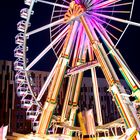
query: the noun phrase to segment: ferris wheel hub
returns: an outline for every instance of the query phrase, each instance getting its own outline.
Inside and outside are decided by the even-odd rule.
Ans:
[[[84,10],[82,6],[77,4],[73,1],[70,3],[70,6],[65,15],[64,14],[64,18],[65,22],[67,22],[71,21],[75,19],[81,15],[83,14]]]

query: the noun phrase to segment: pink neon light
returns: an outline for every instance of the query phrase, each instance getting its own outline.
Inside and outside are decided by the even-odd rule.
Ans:
[[[101,4],[100,2],[97,6],[96,4],[94,8],[97,9],[103,8],[118,2],[122,0],[108,0],[103,2]]]

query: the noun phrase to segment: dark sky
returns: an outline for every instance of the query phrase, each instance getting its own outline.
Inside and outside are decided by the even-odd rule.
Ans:
[[[14,37],[18,33],[16,29],[16,25],[19,20],[21,20],[19,13],[21,9],[25,7],[24,2],[24,0],[2,0],[0,4],[0,19],[1,17],[0,24],[0,59],[11,60],[16,60],[13,56],[13,51],[16,46]],[[130,26],[119,44],[119,49],[122,54],[130,67],[132,70],[140,80],[140,27],[134,27]],[[30,51],[34,52],[33,56],[35,56],[42,50],[39,50],[40,46],[44,46],[45,47],[49,42],[49,37],[48,33],[43,32],[44,36],[42,38],[38,35],[36,35],[34,40],[41,38],[42,40],[40,44],[36,44],[34,43]],[[40,4],[37,8],[41,15],[42,21],[38,21],[32,25],[38,27],[38,24],[43,25],[45,24],[43,23],[49,23],[49,18],[50,12],[51,10],[46,9],[46,11],[41,10],[38,8],[42,6]],[[136,0],[133,15],[132,20],[140,23],[140,0]],[[46,56],[44,59],[48,61],[50,63],[52,60],[52,64],[54,62],[52,54],[50,56]],[[37,16],[35,12],[35,15],[37,18],[38,14]],[[30,58],[32,60],[33,58],[34,57]],[[44,65],[43,62],[42,65]]]
[[[6,1],[2,1],[0,5],[0,19],[1,17],[0,24],[0,49],[1,47],[0,54],[0,59],[6,59],[10,60],[12,59],[13,61],[13,50],[15,46],[14,41],[14,36],[15,36],[17,31],[16,30],[16,24],[19,19],[18,15],[21,7],[22,7],[21,2],[19,2],[23,0],[4,0]]]

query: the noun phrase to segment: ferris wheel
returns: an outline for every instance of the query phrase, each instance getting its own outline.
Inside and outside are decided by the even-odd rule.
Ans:
[[[17,46],[14,51],[15,58],[14,67],[16,72],[15,79],[17,86],[17,94],[22,97],[21,102],[21,107],[26,108],[26,118],[32,120],[33,128],[35,130],[40,134],[45,133],[49,126],[53,112],[56,106],[56,102],[60,87],[64,77],[68,77],[68,84],[63,108],[61,118],[62,123],[66,118],[68,102],[71,101],[72,110],[69,116],[70,126],[74,125],[73,119],[74,119],[76,113],[80,91],[81,82],[83,77],[83,72],[87,70],[91,70],[94,92],[97,115],[98,125],[103,125],[100,103],[96,71],[96,67],[100,67],[104,74],[109,86],[109,90],[115,101],[121,116],[124,120],[126,127],[130,128],[135,126],[140,127],[140,123],[134,111],[133,113],[133,107],[124,88],[121,84],[108,56],[111,55],[117,64],[118,68],[124,77],[132,91],[134,97],[139,98],[138,94],[140,86],[139,82],[128,66],[117,47],[121,39],[130,25],[136,26],[140,26],[140,24],[132,21],[131,20],[135,0],[62,0],[50,1],[48,0],[24,0],[26,8],[21,9],[20,14],[22,20],[18,22],[17,27],[18,33],[15,38],[15,42]],[[51,71],[44,84],[38,93],[35,92],[35,87],[30,72],[30,70],[52,49],[57,59]],[[28,58],[30,54],[30,46],[28,46],[28,42],[35,34],[39,34],[46,30],[50,32],[50,42],[44,50],[38,53],[38,55],[30,62]],[[44,25],[30,30],[32,23],[31,24],[32,18],[37,12],[35,7],[39,4],[40,8],[45,5],[48,8],[52,9],[52,13],[51,17],[45,17],[50,19],[50,23]],[[49,85],[50,89],[47,96],[46,102],[42,106],[41,100]],[[134,116],[133,120],[130,116]],[[128,105],[125,104],[126,101]]]

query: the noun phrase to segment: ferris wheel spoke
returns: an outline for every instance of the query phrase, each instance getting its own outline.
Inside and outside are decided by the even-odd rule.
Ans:
[[[121,0],[108,0],[104,1],[94,6],[95,9],[99,9],[107,7],[111,5],[120,1],[123,1]]]
[[[53,47],[54,50],[58,50],[58,47],[59,49],[62,47],[64,43],[63,39],[64,39],[65,36],[59,40],[57,44]],[[63,41],[63,44],[62,41]],[[61,44],[60,44],[61,43]],[[55,51],[56,52],[56,51]],[[56,54],[57,54],[57,53]]]
[[[106,29],[105,29],[108,34],[117,41],[118,41],[118,38],[109,31]]]
[[[85,45],[85,41],[84,43],[86,36],[86,35],[83,31],[82,29],[83,35],[84,36],[81,36],[80,44],[79,45],[79,49],[80,47],[78,58],[79,60],[82,59],[81,57],[84,51]]]
[[[68,11],[66,10],[55,10],[54,13],[66,13]]]
[[[62,37],[58,42],[53,48],[55,51],[59,45],[59,44],[63,39]]]
[[[89,8],[90,7],[93,6],[95,2],[91,0],[89,1],[84,1],[86,6],[87,4]]]
[[[52,28],[51,31],[52,32],[53,32],[62,26],[64,24],[60,24],[57,26]]]
[[[113,10],[115,11],[109,10],[98,10],[95,12],[99,13],[97,12],[102,13],[117,13],[122,14],[120,13],[125,14],[130,14],[130,11],[119,11]]]
[[[94,23],[94,26],[96,30],[104,41],[104,42],[107,46],[108,44],[114,46],[114,44],[108,34],[103,26],[95,20],[92,22],[92,26]]]
[[[97,19],[96,20],[107,25],[116,30],[120,32],[123,32],[123,30],[119,28],[108,22],[97,17],[97,16],[93,18]]]
[[[132,5],[132,2],[125,2],[127,3],[115,4],[111,5],[105,8],[117,7],[124,6]]]
[[[30,36],[31,35],[42,31],[52,27],[58,25],[62,23],[64,23],[64,18],[61,19],[56,21],[52,23],[46,25],[34,30],[27,33],[26,32],[26,36]]]
[[[140,27],[140,23],[135,22],[128,20],[123,19],[111,16],[103,14],[95,13],[92,14],[95,16],[97,16],[105,18],[110,20],[117,21],[118,22],[127,24]]]
[[[88,20],[86,20],[86,21],[88,25],[91,30],[93,36],[95,40],[99,41],[96,33],[95,34],[94,25],[92,23],[94,22],[90,20],[92,19]]]
[[[59,33],[66,27],[66,25],[62,27],[51,36],[51,38],[53,38]]]
[[[59,7],[68,9],[70,7],[65,5],[52,2],[41,0],[36,0],[39,2],[50,5],[54,6],[58,6]]]
[[[104,26],[99,23],[98,24],[100,26],[97,28],[100,29],[101,32],[103,33],[108,42],[110,43],[112,46],[114,46],[114,44],[110,37],[108,34],[105,29]],[[101,27],[99,28],[99,27]],[[95,21],[96,22],[96,21]],[[96,24],[97,25],[97,24]]]
[[[61,18],[59,17],[64,17],[64,14],[56,16],[55,17],[54,15],[52,19]]]
[[[93,24],[94,24],[96,31],[100,34],[101,38],[106,38],[106,39],[109,43],[113,45],[113,43],[110,37],[111,36],[115,39],[117,40],[117,38],[111,33],[103,27],[103,25],[98,22],[94,20],[92,23]],[[109,35],[110,35],[110,36],[109,37]]]
[[[30,69],[43,57],[53,46],[54,45],[67,33],[69,26],[67,26],[54,40],[40,53],[31,63],[27,66],[25,70],[29,70]]]
[[[53,47],[52,49],[53,51],[57,59],[58,59],[58,57]]]
[[[121,39],[125,33],[127,29],[129,26],[129,25],[128,23],[124,30],[119,39],[115,45],[114,49],[115,48],[118,46],[118,45]]]
[[[61,46],[59,48],[56,53],[58,57],[58,54],[60,54],[60,50],[61,52],[63,45],[64,47],[64,40],[63,43],[60,45],[60,42],[58,45],[59,45]]]
[[[47,79],[44,84],[39,94],[38,95],[37,99],[35,100],[39,101],[40,101],[40,100],[48,87],[48,86],[50,83],[52,79],[55,72],[56,67],[58,63],[58,59],[55,64],[48,77],[47,78]]]
[[[65,3],[70,4],[70,2],[66,0],[63,0]]]
[[[94,0],[94,3],[92,4],[97,5],[100,3],[104,1],[105,0]]]

